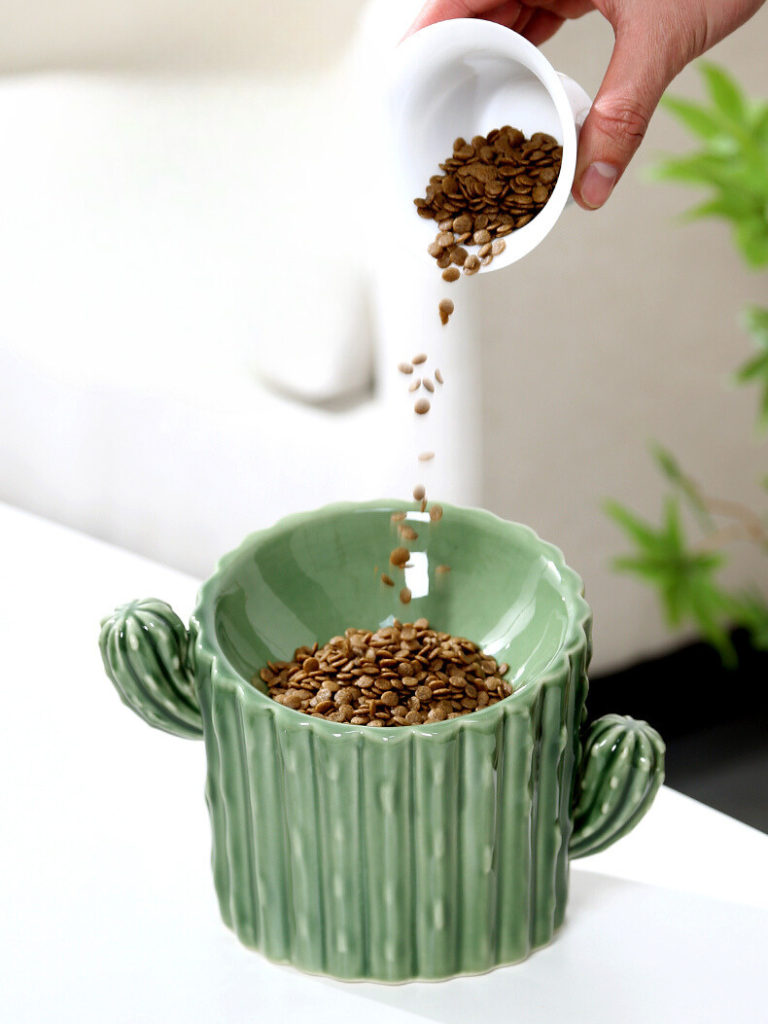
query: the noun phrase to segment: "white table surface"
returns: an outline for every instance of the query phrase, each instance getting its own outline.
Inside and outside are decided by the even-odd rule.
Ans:
[[[102,670],[96,641],[100,617],[131,598],[153,595],[170,601],[184,619],[193,607],[197,580],[1,504],[2,584],[0,596],[3,703],[0,725],[0,1020],[39,1024],[175,1024],[308,1021],[312,1024],[428,1020],[468,1024],[502,1019],[507,1024],[636,1024],[768,1021],[768,985],[764,968],[768,944],[768,837],[665,787],[637,830],[603,854],[573,863],[567,923],[555,942],[522,964],[480,977],[435,984],[351,985],[314,978],[272,964],[241,946],[219,919],[209,867],[210,834],[204,796],[204,746],[154,731],[123,707]]]

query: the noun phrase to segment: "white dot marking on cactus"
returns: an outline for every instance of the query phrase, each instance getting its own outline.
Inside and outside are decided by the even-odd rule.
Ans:
[[[442,900],[436,900],[433,906],[433,925],[436,931],[440,931],[444,928],[445,924],[444,905]]]
[[[336,946],[337,952],[342,953],[347,953],[348,949],[347,936],[342,932],[338,932],[336,940]]]
[[[487,843],[483,849],[482,868],[483,872],[487,874],[491,873],[493,862],[493,847]]]
[[[180,660],[178,656],[174,656],[172,660],[172,666],[175,670],[179,670],[180,668]]]
[[[629,753],[629,749],[625,746],[621,751],[620,756],[622,759],[626,759],[628,757]]]
[[[619,783],[618,777],[614,775],[610,779],[609,785],[611,789],[616,789]]]
[[[608,802],[604,802],[601,807],[601,812],[604,816],[608,811],[610,806]]]

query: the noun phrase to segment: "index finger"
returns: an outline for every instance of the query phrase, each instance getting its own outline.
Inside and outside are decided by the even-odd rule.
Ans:
[[[442,21],[460,18],[470,18],[488,14],[505,5],[505,0],[427,0],[427,1],[406,35],[410,35],[423,28]]]

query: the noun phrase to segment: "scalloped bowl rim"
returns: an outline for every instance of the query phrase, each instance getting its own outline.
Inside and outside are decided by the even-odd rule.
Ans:
[[[567,611],[567,631],[549,667],[499,703],[452,720],[412,726],[406,729],[382,730],[312,717],[277,703],[257,688],[236,669],[218,643],[214,618],[215,597],[223,576],[234,563],[252,553],[268,538],[323,518],[346,512],[373,511],[413,511],[413,503],[396,499],[380,499],[361,502],[350,501],[330,503],[309,511],[291,513],[277,520],[272,526],[249,533],[238,546],[219,558],[212,574],[200,587],[191,617],[196,628],[195,659],[203,656],[210,662],[212,685],[234,689],[242,700],[266,707],[279,717],[287,715],[294,726],[324,730],[340,735],[362,734],[377,742],[405,742],[412,733],[431,734],[438,730],[442,736],[452,729],[465,728],[499,713],[529,703],[542,687],[568,670],[571,655],[582,646],[590,650],[589,624],[593,614],[584,597],[584,584],[579,574],[568,565],[561,549],[540,537],[530,526],[500,517],[485,509],[441,503],[445,513],[459,512],[480,525],[491,524],[500,525],[553,562],[561,574],[563,595]]]

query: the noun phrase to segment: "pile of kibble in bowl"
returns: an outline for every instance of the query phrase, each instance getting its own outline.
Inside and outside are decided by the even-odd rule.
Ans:
[[[440,722],[477,711],[496,703],[513,694],[512,685],[503,678],[510,667],[483,653],[476,644],[466,639],[430,629],[428,620],[421,618],[412,623],[394,622],[375,631],[351,628],[320,647],[316,644],[296,649],[293,662],[270,662],[253,677],[253,685],[266,684],[269,696],[288,708],[334,722],[373,727],[398,727]]]

